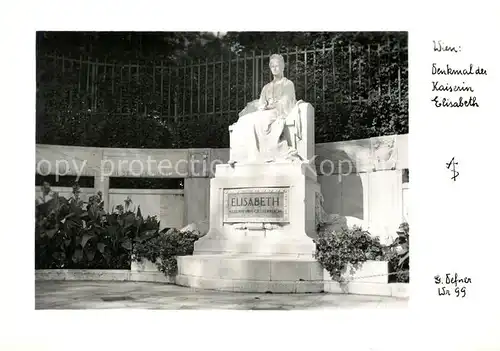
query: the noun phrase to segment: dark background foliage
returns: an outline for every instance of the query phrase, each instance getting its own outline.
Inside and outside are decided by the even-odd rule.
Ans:
[[[201,32],[37,32],[37,143],[111,147],[170,148],[207,147],[228,147],[228,125],[237,120],[238,112],[247,102],[257,98],[261,88],[270,78],[267,68],[269,54],[278,52],[284,55],[287,65],[286,74],[295,84],[298,98],[313,103],[316,111],[316,142],[327,142],[408,133],[408,57],[406,32],[231,32],[223,34]]]

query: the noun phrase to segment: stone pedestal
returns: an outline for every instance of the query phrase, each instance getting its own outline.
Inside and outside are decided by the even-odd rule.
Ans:
[[[207,235],[196,242],[194,254],[229,254],[262,255],[281,255],[293,257],[312,257],[315,247],[312,240],[316,234],[315,209],[315,193],[321,191],[315,175],[307,165],[301,163],[237,165],[234,168],[228,165],[218,165],[215,178],[211,179],[210,202],[210,229]],[[247,205],[251,199],[258,203],[256,206]],[[258,202],[264,202],[263,206]]]
[[[233,167],[226,165],[217,165],[215,177],[211,180],[210,197],[210,231],[196,242],[193,256],[178,257],[179,274],[176,279],[177,284],[187,286],[219,290],[257,292],[318,292],[322,290],[323,270],[313,257],[315,249],[317,202],[320,189],[313,166],[303,163],[274,163],[270,164],[237,164]]]

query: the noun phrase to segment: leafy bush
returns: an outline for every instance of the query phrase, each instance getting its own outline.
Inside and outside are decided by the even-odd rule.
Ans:
[[[129,269],[133,244],[142,242],[158,234],[159,223],[156,217],[149,217],[144,220],[140,214],[136,215],[132,212],[121,212],[106,214],[99,194],[92,197],[87,204],[75,199],[68,200],[58,196],[46,203],[36,207],[35,248],[35,269],[63,268],[92,269]]]
[[[405,283],[409,283],[409,227],[408,223],[402,223],[397,232],[398,236],[391,245],[388,246],[385,256],[389,264],[391,276],[395,278],[390,280],[391,281]]]
[[[35,269],[63,268],[70,269],[130,269],[131,260],[140,261],[144,258],[157,263],[158,270],[167,275],[174,275],[177,271],[176,256],[185,255],[192,255],[194,248],[194,243],[199,237],[198,232],[181,232],[176,229],[167,228],[159,231],[160,224],[156,216],[143,218],[139,207],[136,213],[128,211],[130,199],[125,200],[125,206],[119,205],[114,209],[113,213],[104,213],[101,194],[90,197],[88,204],[73,199],[68,200],[63,197],[55,196],[53,200],[36,207],[35,252]]]
[[[359,228],[345,229],[335,232],[324,230],[320,227],[318,230],[318,237],[315,241],[316,245],[315,257],[324,268],[329,272],[333,279],[342,282],[343,280],[342,274],[346,271],[347,267],[351,266],[351,273],[360,267],[366,260],[389,261],[389,282],[398,282],[409,283],[409,227],[408,223],[402,223],[397,231],[398,236],[391,245],[382,245],[378,237],[371,237],[369,233]]]
[[[316,245],[315,257],[319,262],[330,274],[333,280],[343,281],[342,275],[350,264],[351,270],[358,269],[362,263],[368,260],[383,260],[383,247],[378,238],[372,238],[368,232],[356,227],[352,229],[343,229],[338,232],[319,230],[318,237],[315,241]]]
[[[143,258],[155,263],[156,263],[158,270],[162,272],[167,276],[172,276],[177,274],[177,261],[175,257],[185,255],[192,255],[194,250],[194,243],[199,237],[199,233],[190,231],[182,232],[176,229],[169,229],[167,230],[163,230],[156,236],[150,240],[145,241],[135,244],[133,250],[133,259],[136,261],[141,262]]]

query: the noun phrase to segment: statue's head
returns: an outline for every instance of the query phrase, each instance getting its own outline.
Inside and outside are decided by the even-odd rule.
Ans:
[[[283,56],[278,54],[274,54],[270,56],[269,66],[272,74],[275,75],[282,74],[284,70],[285,66],[285,64]]]

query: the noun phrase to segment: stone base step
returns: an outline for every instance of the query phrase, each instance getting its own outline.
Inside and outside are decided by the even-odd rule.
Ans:
[[[195,288],[225,291],[250,292],[263,293],[267,292],[278,293],[305,293],[320,292],[324,290],[323,277],[323,269],[316,260],[309,258],[299,258],[276,256],[215,255],[178,256],[178,274],[176,278],[176,284]]]
[[[261,293],[319,293],[324,291],[324,281],[267,281],[245,280],[223,279],[214,279],[184,275],[178,275],[176,278],[176,285],[184,286],[199,289],[232,292]]]

